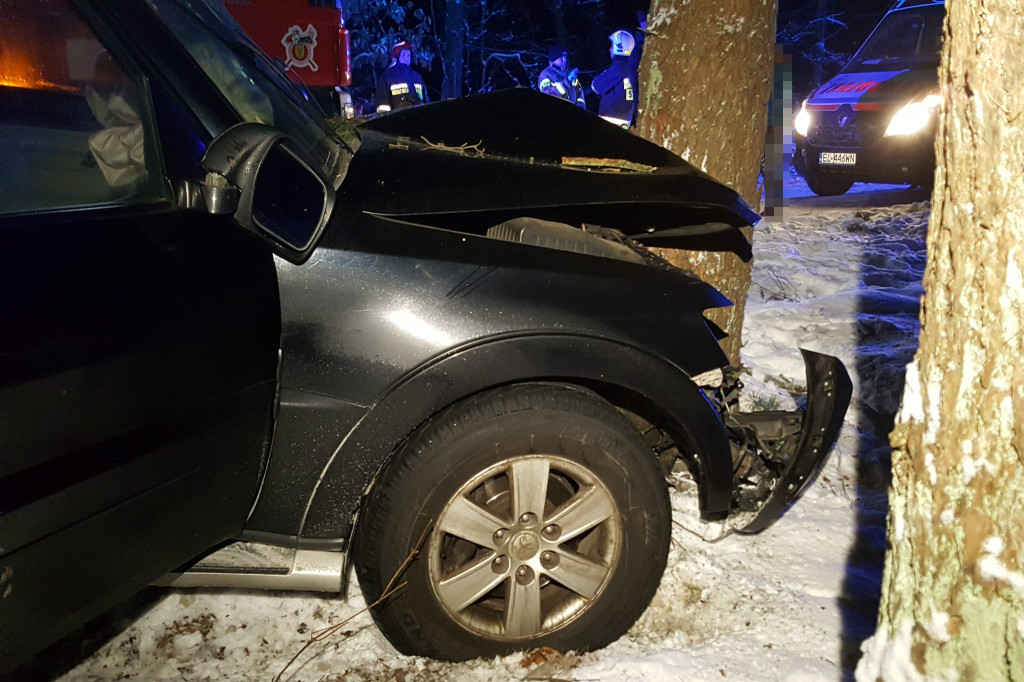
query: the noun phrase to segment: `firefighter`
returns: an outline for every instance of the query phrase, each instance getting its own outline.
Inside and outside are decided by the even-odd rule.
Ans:
[[[411,43],[403,40],[393,45],[391,64],[379,78],[376,85],[375,102],[377,114],[429,102],[429,98],[422,77],[411,66],[413,50]]]
[[[594,91],[600,98],[598,114],[607,121],[625,128],[630,127],[634,122],[637,109],[638,85],[637,60],[630,59],[636,47],[637,41],[629,31],[618,30],[609,36],[611,43],[610,51],[612,62],[610,66],[593,80],[592,87]]]
[[[568,53],[565,48],[558,44],[549,48],[548,53],[549,65],[541,73],[538,80],[538,89],[542,92],[572,102],[585,109],[586,105],[582,86],[578,80],[578,68],[566,72],[568,65]]]

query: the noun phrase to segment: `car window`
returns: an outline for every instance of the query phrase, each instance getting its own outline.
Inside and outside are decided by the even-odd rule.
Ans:
[[[0,215],[155,200],[163,197],[163,186],[155,167],[156,158],[143,81],[130,75],[66,0],[5,0],[0,3],[0,160]]]
[[[937,63],[941,47],[944,7],[940,5],[912,10],[902,10],[888,14],[874,31],[852,60],[854,64],[869,67],[890,67],[898,65],[912,65],[917,62]]]
[[[289,135],[299,143],[328,177],[334,177],[338,165],[342,160],[342,150],[334,134],[296,87],[243,32],[219,3],[215,5],[199,0],[146,0],[158,16],[182,44],[209,79],[225,97],[243,120],[272,126]]]

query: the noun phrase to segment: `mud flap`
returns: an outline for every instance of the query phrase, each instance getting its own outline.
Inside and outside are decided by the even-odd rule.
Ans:
[[[796,452],[753,520],[735,531],[741,533],[757,533],[772,525],[788,506],[799,498],[820,472],[837,438],[852,395],[852,383],[845,367],[838,358],[800,348],[805,363],[808,392],[806,409],[803,416],[800,439]]]

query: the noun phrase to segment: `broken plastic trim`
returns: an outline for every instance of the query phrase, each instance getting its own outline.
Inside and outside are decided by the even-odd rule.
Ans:
[[[753,519],[745,525],[735,529],[741,533],[758,533],[773,524],[790,504],[797,500],[818,475],[838,437],[852,394],[852,383],[845,367],[838,358],[806,350],[800,349],[806,366],[808,395],[800,432],[800,439],[794,455],[774,484],[770,493]]]
[[[709,542],[719,541],[734,531],[747,534],[760,532],[774,523],[791,503],[796,501],[820,472],[836,440],[852,395],[852,385],[845,367],[837,358],[801,349],[805,364],[808,390],[807,406],[804,411],[744,412],[726,411],[723,416],[729,428],[734,451],[733,503],[727,519],[709,520],[701,516],[696,482],[690,479],[673,480],[673,484],[683,495],[683,527]],[[739,384],[728,380],[721,387],[722,392],[717,400],[720,410],[736,402]]]

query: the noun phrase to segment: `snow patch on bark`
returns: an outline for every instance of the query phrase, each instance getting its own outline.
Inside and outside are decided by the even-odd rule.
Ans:
[[[955,515],[952,509],[947,508],[940,513],[940,519],[943,524],[949,524],[953,522]]]
[[[989,536],[982,545],[982,550],[985,554],[978,562],[979,575],[984,579],[1008,583],[1018,594],[1024,595],[1024,572],[1009,570],[999,557],[1005,549],[1005,542],[999,536]]]
[[[999,536],[991,536],[983,542],[982,547],[984,552],[997,556],[1001,555],[1005,548],[1005,543]]]
[[[651,17],[649,19],[649,29],[656,29],[664,25],[671,23],[672,19],[678,14],[678,10],[674,7],[671,6],[667,7],[660,7],[656,13]]]
[[[941,643],[946,643],[950,641],[951,637],[948,631],[948,625],[950,621],[950,615],[943,611],[937,611],[932,607],[932,618],[930,622],[924,625],[925,632],[934,640]]]
[[[911,658],[913,622],[907,619],[901,625],[894,638],[890,641],[885,630],[880,630],[862,643],[861,650],[863,655],[856,668],[855,675],[856,682],[876,682],[879,678],[891,682],[925,682],[926,678],[919,673]]]
[[[718,18],[719,31],[720,33],[729,34],[739,33],[743,28],[745,21],[745,17],[739,16],[741,17],[735,17],[731,23],[722,18]]]
[[[907,366],[906,372],[905,387],[898,419],[899,423],[924,422],[924,413],[918,362],[916,358]]]
[[[991,475],[995,475],[995,467],[984,457],[975,459],[969,456],[964,456],[961,461],[963,481],[965,485],[969,485],[976,475],[983,471]]]
[[[929,450],[925,455],[925,464],[931,485],[936,485],[937,481],[937,472],[934,461],[934,454]]]

